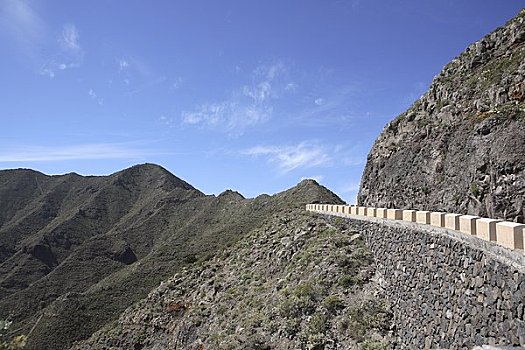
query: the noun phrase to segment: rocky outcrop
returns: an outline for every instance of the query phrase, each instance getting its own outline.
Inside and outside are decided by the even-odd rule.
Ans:
[[[359,192],[358,203],[365,206],[386,207],[454,212],[511,220],[522,222],[525,214],[525,43],[525,11],[521,11],[515,18],[474,44],[445,67],[434,79],[428,91],[406,111],[386,126],[369,153]]]

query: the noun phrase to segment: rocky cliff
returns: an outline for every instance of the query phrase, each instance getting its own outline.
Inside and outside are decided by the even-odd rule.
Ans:
[[[272,196],[262,195],[254,199],[246,199],[236,192],[226,191],[218,196],[205,195],[159,166],[146,164],[127,169],[109,176],[85,177],[74,174],[59,176],[49,176],[30,170],[0,170],[0,320],[11,320],[16,334],[29,334],[27,349],[67,349],[74,341],[86,338],[101,327],[117,318],[120,313],[135,302],[143,298],[162,281],[188,267],[207,261],[217,253],[241,239],[249,232],[259,227],[277,212],[299,208],[310,202],[343,203],[336,195],[313,181],[306,180],[291,189]]]
[[[358,200],[360,205],[466,213],[521,222],[525,214],[524,198],[525,182],[525,11],[521,11],[517,16],[502,27],[470,46],[442,70],[434,79],[428,91],[407,110],[386,126],[369,153],[361,184]]]

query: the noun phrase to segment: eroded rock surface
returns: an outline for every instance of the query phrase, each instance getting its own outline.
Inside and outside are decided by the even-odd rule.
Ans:
[[[525,212],[524,202],[525,182],[525,11],[521,11],[515,18],[474,44],[445,67],[434,79],[428,91],[408,110],[387,125],[370,151],[362,180],[358,201],[359,205],[382,207],[410,208],[473,214],[522,222]]]

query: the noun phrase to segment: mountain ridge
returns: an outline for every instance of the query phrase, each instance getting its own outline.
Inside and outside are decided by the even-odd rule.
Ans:
[[[161,167],[153,164],[145,164],[132,167],[107,176],[82,176],[75,174],[52,176],[29,170],[0,171],[0,211],[4,213],[0,226],[0,319],[10,319],[26,334],[34,327],[28,342],[28,349],[54,349],[67,348],[73,341],[85,338],[114,318],[128,306],[143,297],[161,281],[177,272],[181,267],[211,258],[218,251],[240,239],[248,232],[262,223],[275,212],[300,207],[311,201],[342,202],[337,196],[317,183],[311,182],[274,195],[247,199],[232,190],[218,196],[206,195]]]

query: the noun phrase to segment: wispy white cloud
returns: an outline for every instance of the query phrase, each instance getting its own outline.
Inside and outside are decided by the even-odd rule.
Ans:
[[[294,145],[260,145],[241,151],[241,154],[253,157],[262,157],[269,163],[275,165],[278,171],[282,173],[286,173],[299,168],[333,167],[342,166],[346,167],[362,165],[366,159],[366,155],[361,152],[357,146],[339,145],[332,145],[315,141],[305,141]]]
[[[321,105],[325,104],[325,100],[322,98],[318,98],[316,99],[315,99],[314,103],[319,106],[323,106]]]
[[[183,79],[181,77],[177,77],[172,84],[172,87],[175,89],[180,89],[183,85]]]
[[[129,76],[134,75],[143,80],[149,80],[156,76],[155,71],[152,67],[137,55],[125,55],[125,57],[121,57],[116,59],[117,68],[119,72],[125,76]]]
[[[88,95],[100,105],[103,105],[104,99],[99,97],[92,88],[88,91]]]
[[[130,95],[134,95],[159,85],[163,84],[167,79],[165,76],[161,76],[145,82],[141,84],[137,87],[133,89],[128,92]]]
[[[70,160],[86,160],[109,159],[138,159],[153,154],[158,154],[154,150],[141,149],[129,144],[119,143],[99,143],[97,144],[86,144],[67,146],[59,146],[51,147],[35,146],[21,147],[14,149],[5,148],[0,151],[0,162],[10,163],[19,162],[63,161]]]
[[[265,157],[269,163],[276,165],[280,172],[287,173],[298,168],[311,168],[325,166],[331,164],[332,158],[327,148],[313,143],[302,142],[302,143],[296,145],[276,146],[257,146],[246,150],[242,152],[243,154],[256,157],[261,156]]]
[[[33,7],[25,0],[4,0],[0,2],[0,35],[6,36],[15,42],[19,49],[27,56],[29,56],[30,60],[35,60],[40,53],[48,31],[47,27]]]
[[[256,68],[253,72],[253,76],[257,79],[260,79],[268,81],[272,81],[274,80],[288,71],[287,66],[282,61],[278,61],[271,64],[261,65]]]
[[[272,93],[272,86],[270,81],[264,81],[254,86],[243,86],[243,94],[247,97],[251,98],[255,104],[261,104],[267,101],[270,97]]]
[[[291,82],[286,84],[285,89],[287,91],[295,92],[297,90],[298,86],[299,85],[293,82]]]
[[[55,77],[57,71],[62,71],[68,69],[81,67],[84,56],[84,52],[79,42],[80,37],[77,29],[75,25],[70,23],[68,23],[63,26],[62,32],[56,40],[58,47],[53,55],[41,66],[40,73],[51,78]]]
[[[272,108],[253,104],[243,104],[233,100],[218,103],[206,104],[199,106],[196,110],[189,112],[186,111],[182,113],[182,123],[188,125],[199,125],[214,129],[219,129],[234,135],[239,135],[247,128],[254,125],[259,124],[268,120],[272,112]]]
[[[13,41],[19,49],[21,54],[39,74],[52,78],[60,71],[78,67],[82,64],[84,53],[79,41],[80,36],[75,25],[70,23],[64,25],[61,32],[57,38],[49,34],[52,32],[49,27],[30,3],[24,0],[5,0],[0,2],[0,35],[4,35]]]
[[[55,76],[55,70],[51,67],[47,66],[49,65],[46,65],[42,66],[39,73],[42,75],[46,76],[50,78],[54,78]]]
[[[121,71],[127,69],[129,66],[129,62],[125,59],[117,59],[117,64],[120,72]]]
[[[169,127],[173,127],[175,123],[174,119],[165,115],[161,115],[158,119],[159,123],[165,126]]]
[[[82,50],[79,41],[79,36],[76,26],[69,23],[64,25],[63,29],[58,41],[64,51],[69,51],[75,53],[77,53]]]
[[[289,119],[293,124],[299,123],[303,126],[312,127],[319,127],[336,124],[341,125],[350,125],[348,122],[355,117],[352,110],[356,94],[359,90],[358,84],[350,85],[332,87],[322,89],[323,97],[319,97],[318,92],[312,91],[310,96],[306,95],[304,98],[304,105],[308,107],[296,112],[294,117]]]
[[[168,80],[166,76],[160,75],[147,63],[135,55],[132,55],[124,57],[116,58],[115,60],[118,78],[125,86],[129,95],[134,95],[158,86],[164,83]]]
[[[219,102],[204,103],[199,105],[192,111],[183,111],[181,114],[182,125],[198,126],[229,133],[231,135],[241,135],[246,129],[255,125],[263,123],[271,119],[273,111],[272,100],[280,98],[283,92],[288,91],[285,84],[281,81],[281,77],[286,75],[287,69],[283,62],[278,62],[271,65],[262,65],[256,68],[252,73],[252,83],[244,85],[232,92],[230,98]]]

